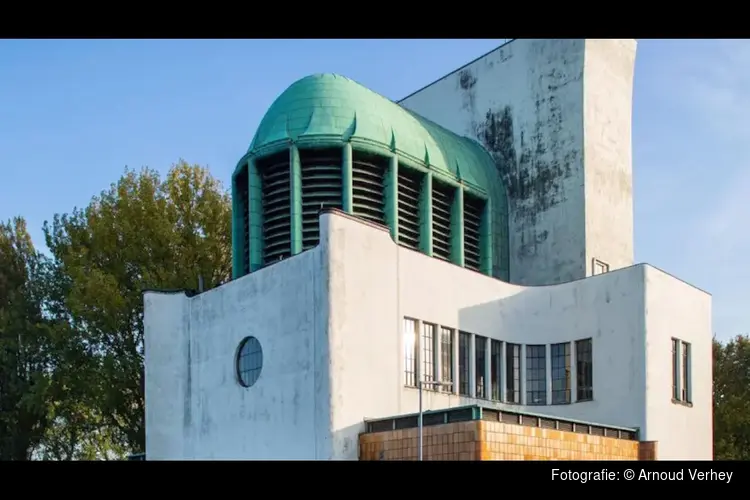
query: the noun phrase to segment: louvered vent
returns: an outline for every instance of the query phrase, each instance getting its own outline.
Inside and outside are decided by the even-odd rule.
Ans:
[[[485,202],[469,195],[465,193],[464,202],[464,249],[465,267],[478,271],[480,271],[480,225]]]
[[[290,167],[288,150],[278,154],[258,161],[258,167],[262,180],[263,206],[263,224],[264,244],[263,261],[265,265],[278,261],[291,255]]]
[[[444,260],[450,260],[451,254],[451,217],[452,205],[455,193],[455,188],[441,184],[433,179],[432,202],[433,255]]]
[[[302,229],[302,241],[303,251],[317,245],[319,241],[319,214],[322,209],[330,207],[341,208],[342,190],[342,178],[341,171],[342,153],[341,149],[328,149],[322,150],[317,149],[313,150],[300,150],[302,182],[302,208],[303,212]]]
[[[249,273],[249,219],[248,174],[247,166],[245,166],[235,179],[236,187],[236,192],[238,196],[242,230],[242,245],[243,253],[242,258],[243,274]]]
[[[419,250],[420,235],[419,218],[420,211],[419,206],[419,202],[421,187],[424,177],[421,173],[411,170],[399,166],[398,181],[398,244],[417,250]]]
[[[384,201],[384,180],[388,159],[372,154],[354,151],[352,166],[352,189],[353,193],[352,206],[354,215],[381,224],[385,224]]]

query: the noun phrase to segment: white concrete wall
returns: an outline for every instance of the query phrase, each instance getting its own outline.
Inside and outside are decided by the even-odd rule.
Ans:
[[[711,422],[704,417],[711,412],[710,393],[705,393],[706,386],[695,383],[695,408],[671,407],[670,378],[662,375],[670,372],[669,329],[652,323],[652,318],[661,317],[663,322],[677,321],[683,308],[699,304],[688,317],[694,325],[684,339],[696,343],[694,370],[710,382],[710,359],[703,348],[704,341],[710,350],[710,301],[705,294],[644,264],[565,284],[530,288],[508,284],[395,245],[387,232],[344,217],[327,215],[330,219],[331,318],[330,329],[332,370],[332,425],[339,444],[333,450],[337,458],[356,459],[356,450],[352,448],[363,419],[414,413],[418,410],[418,390],[404,386],[402,318],[406,316],[503,341],[524,344],[547,344],[593,338],[593,401],[561,405],[527,406],[513,404],[512,409],[602,424],[647,429],[646,439],[661,441],[667,457],[710,458],[703,438],[693,447],[674,443],[665,408],[683,414],[684,422],[702,436],[711,436]],[[437,409],[480,402],[471,398],[425,392],[424,409]],[[651,375],[646,366],[646,341],[666,345],[667,353],[648,351],[653,367],[660,367],[661,373]],[[655,286],[653,275],[666,277]],[[501,409],[510,405],[482,402]],[[646,388],[658,387],[658,391],[646,394]]]
[[[287,260],[192,298],[179,294],[145,293],[146,380],[146,452],[148,460],[169,459],[305,459],[326,458],[331,455],[328,368],[326,275],[321,250],[314,249],[293,259]],[[255,336],[262,346],[264,362],[259,380],[250,388],[243,388],[236,380],[235,355],[240,341],[247,336]]]
[[[647,377],[646,400],[646,423],[642,440],[658,440],[658,459],[713,459],[713,363],[710,295],[657,269],[648,267],[646,271],[646,369]],[[672,380],[671,341],[672,337],[691,344],[690,374],[692,407],[672,402]]]
[[[593,338],[593,401],[566,405],[516,406],[512,409],[609,425],[641,428],[644,439],[660,441],[659,452],[665,458],[710,458],[711,415],[710,300],[706,294],[643,264],[570,283],[541,287],[523,287],[509,284],[396,245],[386,230],[338,213],[321,215],[321,244],[316,248],[190,299],[181,294],[145,294],[146,358],[146,434],[148,459],[358,459],[357,439],[365,419],[413,413],[418,409],[418,391],[404,386],[402,319],[407,316],[503,341],[524,344],[547,344]],[[693,344],[693,408],[672,404],[669,340],[673,334]],[[258,337],[264,350],[264,370],[255,386],[245,389],[236,382],[234,357],[239,342],[247,335]],[[471,398],[425,392],[424,409],[436,409],[480,402]],[[506,404],[482,402],[503,409]],[[691,441],[684,440],[689,428]]]
[[[633,265],[634,259],[632,152],[632,105],[636,42],[632,40],[607,39],[603,40],[586,40],[583,83],[584,97],[584,179],[587,276],[592,274],[593,258],[604,262],[614,269]]]
[[[630,134],[632,85],[635,45],[634,40],[534,40],[524,39],[511,42],[402,100],[401,104],[457,133],[477,139],[491,152],[508,189],[510,204],[510,279],[512,283],[527,285],[555,284],[591,276],[593,257],[606,262],[612,270],[633,265],[632,205]]]

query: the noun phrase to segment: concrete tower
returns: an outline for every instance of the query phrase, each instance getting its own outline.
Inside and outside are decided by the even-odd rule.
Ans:
[[[523,39],[510,42],[407,97],[399,104],[459,134],[476,138],[490,151],[507,188],[510,204],[510,282],[523,285],[540,285],[561,283],[633,265],[633,229],[631,131],[632,90],[636,44],[635,40],[535,40]]]

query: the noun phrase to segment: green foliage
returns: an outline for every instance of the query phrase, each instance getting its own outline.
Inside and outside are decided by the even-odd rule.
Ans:
[[[713,345],[714,361],[714,453],[716,459],[737,460],[750,460],[750,339],[746,336],[738,336],[723,345],[714,339]]]
[[[205,168],[180,162],[171,168],[163,180],[155,170],[125,171],[123,177],[84,208],[56,217],[43,228],[52,259],[37,254],[21,217],[0,225],[0,459],[106,460],[145,450],[144,397],[143,290],[197,288],[200,275],[208,289],[228,280],[231,274],[231,203],[227,193]],[[750,338],[741,335],[724,344],[714,341],[714,446],[716,459],[750,460]]]
[[[30,458],[31,452],[40,442],[49,423],[47,410],[52,374],[54,367],[50,344],[50,325],[42,316],[42,260],[35,250],[22,218],[15,218],[7,223],[0,223],[0,460],[26,460]]]
[[[231,277],[231,203],[228,195],[206,169],[181,162],[171,168],[163,181],[155,170],[126,171],[120,180],[93,200],[85,209],[55,216],[51,224],[45,224],[46,241],[56,263],[50,274],[50,308],[59,317],[66,319],[65,333],[56,337],[63,367],[56,389],[59,403],[51,408],[52,424],[48,456],[77,458],[145,451],[143,337],[143,289],[197,288],[199,276],[203,277],[206,288],[217,286]],[[116,449],[99,450],[101,444],[89,442],[84,446],[78,442],[82,434],[117,443]]]

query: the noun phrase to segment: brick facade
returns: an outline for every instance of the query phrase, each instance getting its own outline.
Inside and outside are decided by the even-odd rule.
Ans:
[[[498,422],[475,420],[471,421],[428,426],[423,428],[423,460],[656,460],[656,443],[624,439]],[[418,428],[360,434],[360,460],[416,460],[418,456]]]

